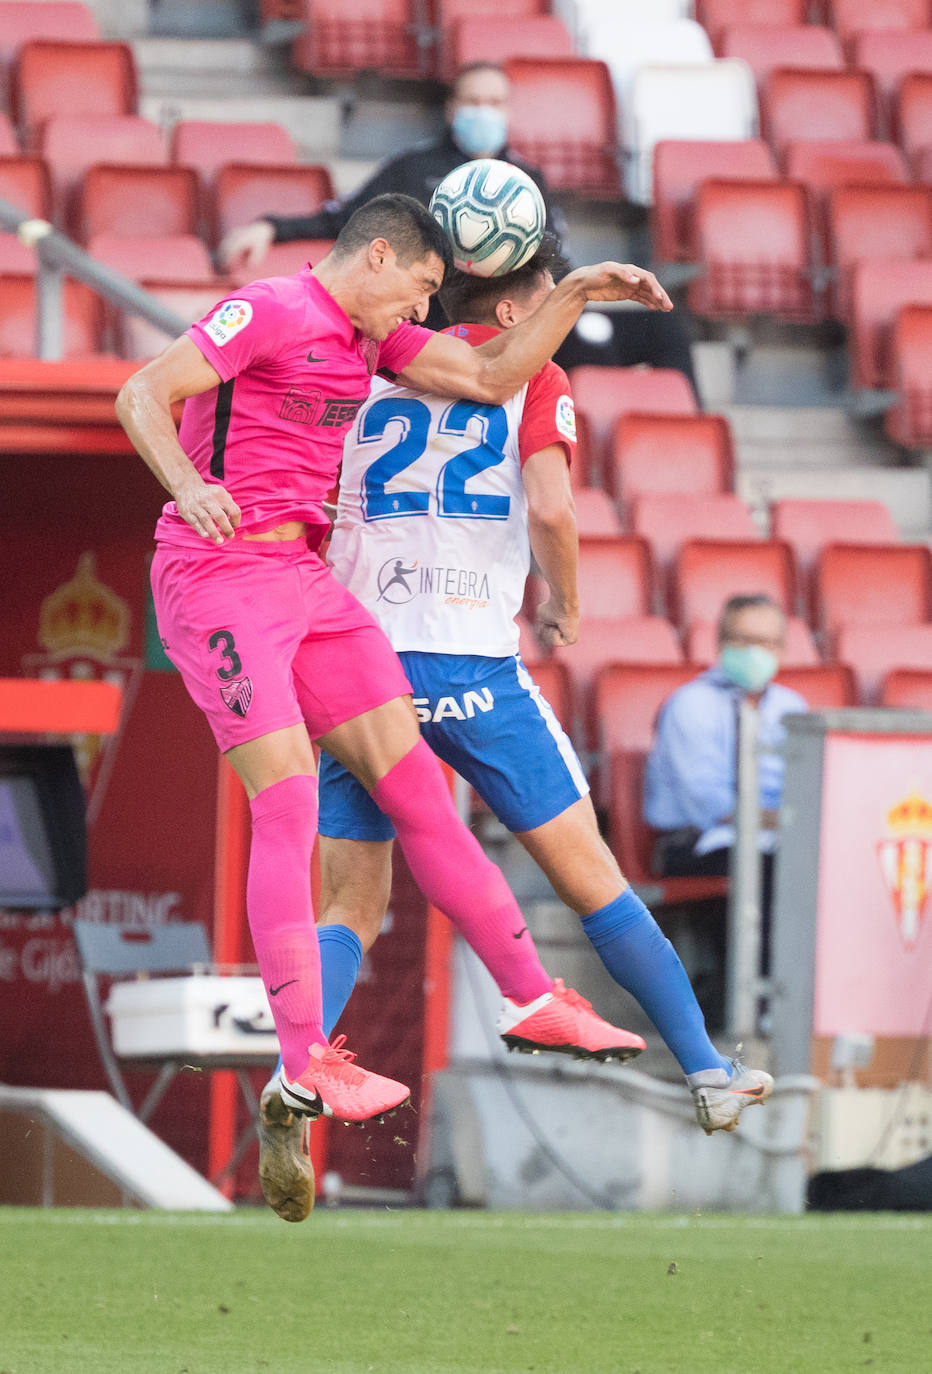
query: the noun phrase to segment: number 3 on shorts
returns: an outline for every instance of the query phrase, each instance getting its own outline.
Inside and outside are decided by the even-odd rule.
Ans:
[[[242,671],[242,662],[235,648],[235,642],[233,634],[226,630],[217,630],[208,638],[208,646],[211,651],[220,651],[222,658],[222,665],[217,670],[217,677],[224,681],[229,681],[239,676]]]

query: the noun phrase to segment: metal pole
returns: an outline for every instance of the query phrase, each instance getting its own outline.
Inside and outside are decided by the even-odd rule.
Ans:
[[[58,264],[44,259],[40,251],[36,291],[36,327],[35,346],[37,355],[41,360],[60,361],[64,352],[63,298],[64,273]]]
[[[760,826],[759,781],[757,750],[759,716],[756,707],[742,699],[738,711],[737,794],[735,812],[735,841],[731,867],[727,925],[726,973],[726,1019],[729,1035],[739,1041],[756,1034],[758,1017],[757,1001],[760,987],[761,905],[759,837]]]

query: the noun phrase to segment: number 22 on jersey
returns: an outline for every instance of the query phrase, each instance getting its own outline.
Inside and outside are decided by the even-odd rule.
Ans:
[[[511,497],[466,487],[472,480],[504,461],[508,427],[505,408],[471,401],[457,401],[448,406],[437,423],[436,436],[468,441],[471,422],[476,421],[473,434],[478,430],[478,442],[460,450],[442,464],[437,477],[435,494],[436,512],[440,517],[473,520],[508,520]],[[362,417],[358,438],[360,446],[382,440],[390,424],[397,424],[401,433],[394,445],[371,463],[363,472],[360,491],[363,519],[370,521],[430,514],[432,494],[428,489],[386,490],[388,484],[414,465],[427,452],[431,437],[432,412],[424,402],[413,398],[386,397],[368,407]]]

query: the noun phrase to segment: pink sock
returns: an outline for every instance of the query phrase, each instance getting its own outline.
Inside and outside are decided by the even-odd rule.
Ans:
[[[311,775],[289,777],[263,790],[251,801],[252,835],[247,883],[247,910],[254,946],[280,1043],[284,1068],[288,1077],[294,1079],[307,1068],[309,1044],[327,1041],[322,1029],[322,1005],[319,950],[311,899],[310,867],[317,822],[317,779]]]
[[[370,795],[394,823],[400,844],[415,880],[428,900],[446,914],[493,975],[503,995],[523,1004],[550,990],[553,982],[541,965],[523,916],[499,869],[488,858],[456,812],[440,764],[422,738],[373,788]]]

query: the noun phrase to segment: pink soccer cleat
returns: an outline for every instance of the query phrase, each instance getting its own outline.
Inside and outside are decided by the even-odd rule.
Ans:
[[[572,1055],[577,1058],[622,1061],[632,1058],[645,1049],[645,1042],[641,1037],[614,1026],[599,1017],[590,1004],[573,989],[567,987],[557,978],[551,991],[524,1006],[505,999],[498,1021],[499,1034],[508,1048],[528,1052],[547,1050]]]
[[[355,1055],[345,1048],[345,1036],[341,1035],[329,1045],[316,1043],[309,1046],[309,1065],[296,1080],[290,1081],[282,1071],[280,1092],[283,1102],[295,1111],[313,1117],[324,1115],[350,1122],[363,1123],[391,1112],[409,1100],[410,1090],[406,1085],[366,1070],[354,1063]]]

